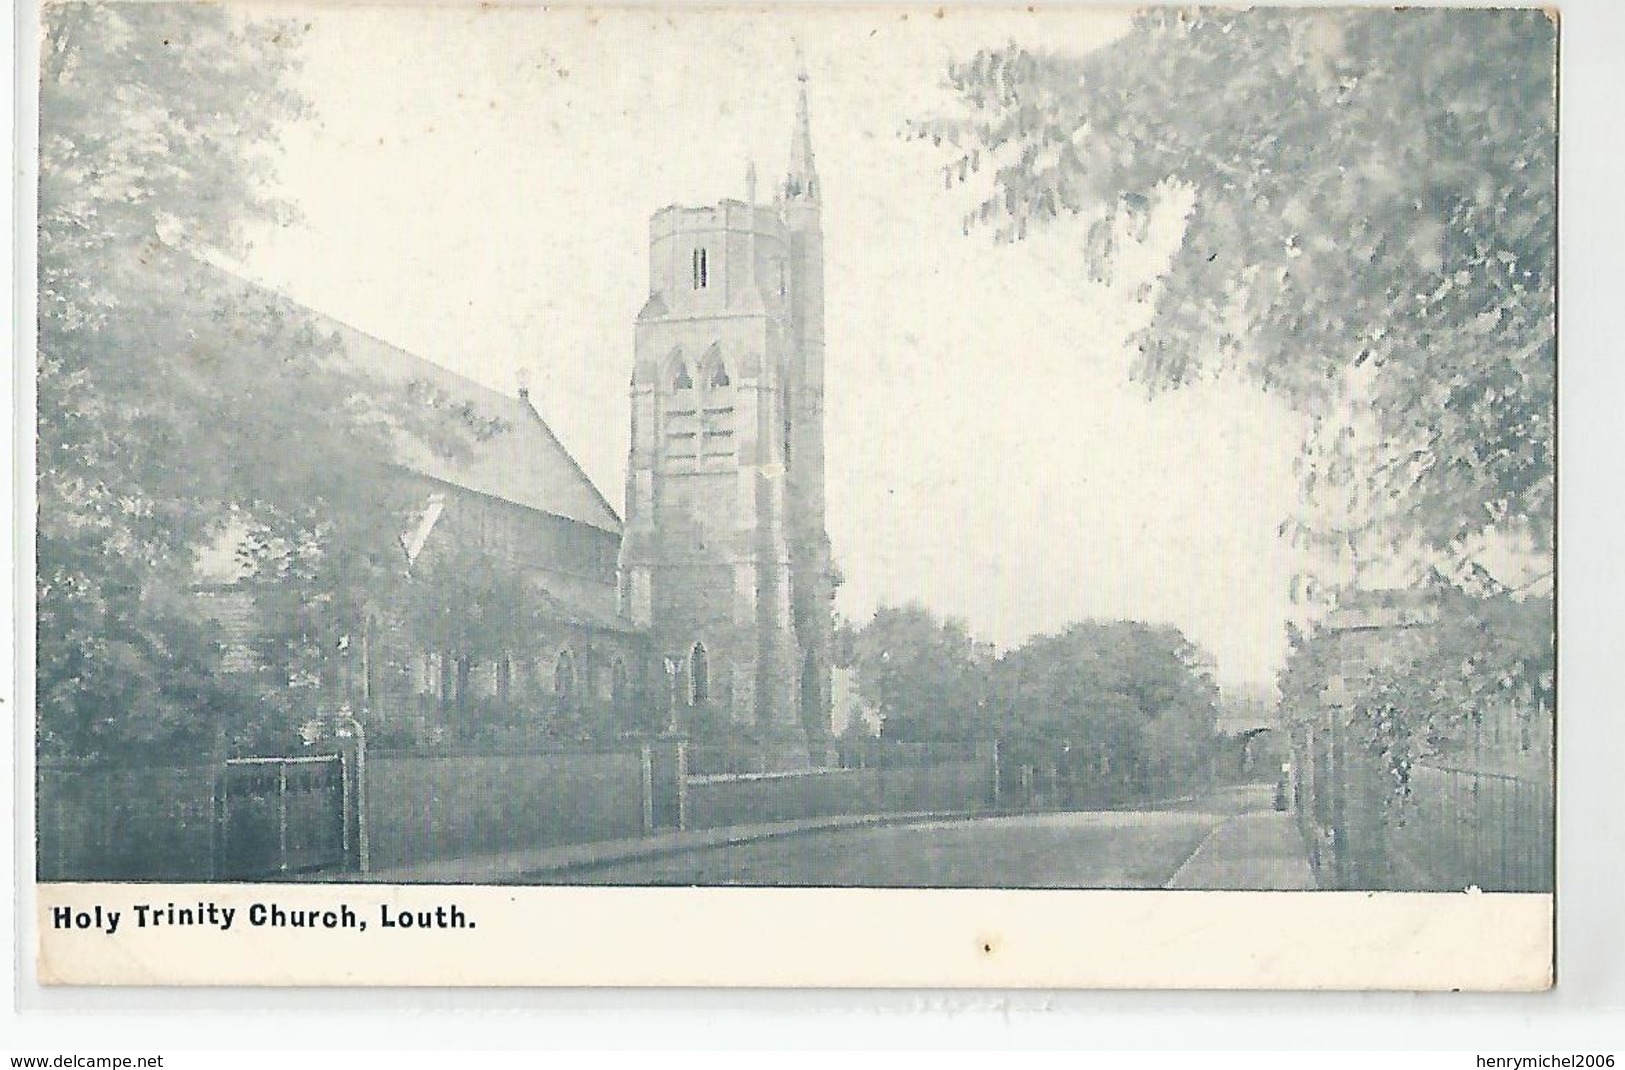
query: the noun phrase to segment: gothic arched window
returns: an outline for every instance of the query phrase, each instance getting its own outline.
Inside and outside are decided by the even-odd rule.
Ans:
[[[689,671],[690,706],[702,706],[708,701],[708,673],[707,656],[703,643],[696,641],[691,650]]]
[[[554,680],[554,688],[555,696],[561,708],[567,706],[573,698],[576,688],[576,674],[573,654],[568,648],[560,652],[555,665]]]
[[[617,657],[613,663],[611,671],[611,700],[617,709],[623,708],[627,704],[629,697],[629,681],[628,672],[624,661]]]
[[[700,432],[701,400],[698,392],[694,390],[695,378],[680,350],[674,350],[668,359],[668,371],[671,393],[665,397],[663,420],[664,451],[667,461],[681,467],[690,467],[697,464],[702,449]],[[694,370],[704,382],[705,363],[703,357]]]
[[[714,345],[701,357],[697,366],[705,391],[698,409],[700,434],[698,454],[701,464],[725,464],[734,458],[734,403],[730,392],[731,380],[718,345]]]

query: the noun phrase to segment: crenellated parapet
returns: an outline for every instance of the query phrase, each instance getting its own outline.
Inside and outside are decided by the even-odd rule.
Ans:
[[[779,769],[809,763],[808,739],[829,734],[830,556],[824,526],[823,421],[823,264],[803,87],[789,177],[772,204],[726,199],[707,206],[661,208],[649,220],[649,295],[636,319],[629,395],[631,428],[620,580],[622,612],[642,628],[683,679],[673,720],[724,725],[762,747],[763,763]],[[747,188],[754,199],[754,167],[747,173]]]

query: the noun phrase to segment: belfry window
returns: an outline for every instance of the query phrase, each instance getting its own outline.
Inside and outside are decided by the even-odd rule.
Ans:
[[[667,396],[663,422],[664,451],[666,459],[685,467],[694,465],[701,451],[700,431],[702,395],[695,388],[697,378],[702,384],[709,369],[702,359],[691,372],[686,360],[674,351],[670,368],[671,393]]]
[[[706,288],[708,284],[708,275],[707,252],[706,248],[696,248],[692,254],[692,283],[694,290]]]
[[[732,460],[735,452],[734,435],[734,406],[731,394],[731,379],[718,347],[714,346],[698,363],[700,381],[705,389],[698,410],[700,436],[697,454],[702,464],[721,464]]]

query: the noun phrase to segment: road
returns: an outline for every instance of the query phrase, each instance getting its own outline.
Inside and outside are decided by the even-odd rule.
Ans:
[[[846,887],[1161,888],[1180,878],[1176,886],[1214,887],[1201,878],[1217,864],[1234,886],[1280,886],[1283,880],[1249,869],[1247,859],[1222,855],[1233,841],[1239,851],[1255,850],[1259,835],[1230,835],[1238,823],[1267,824],[1271,829],[1290,828],[1288,815],[1271,812],[1268,787],[1228,791],[1161,809],[1130,812],[1049,813],[964,820],[949,820],[800,834],[550,875],[546,883],[614,885],[700,885]],[[1276,834],[1271,846],[1278,854],[1289,839]]]

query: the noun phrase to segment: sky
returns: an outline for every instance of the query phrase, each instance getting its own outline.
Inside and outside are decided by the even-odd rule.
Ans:
[[[794,108],[797,40],[805,55],[816,162],[825,195],[827,522],[843,584],[836,608],[860,623],[879,605],[918,601],[1004,649],[1086,618],[1171,622],[1213,655],[1221,684],[1266,684],[1282,661],[1293,559],[1276,528],[1294,510],[1298,424],[1265,396],[1235,382],[1209,382],[1153,398],[1129,380],[1125,338],[1151,311],[1135,294],[1164,267],[1182,232],[1179,204],[1165,208],[1107,286],[1089,281],[1080,252],[1086,222],[1072,221],[1011,246],[960,228],[964,192],[947,192],[932,148],[900,137],[905,121],[954,106],[943,81],[949,59],[1010,41],[1086,51],[1122,32],[1125,16],[1114,12],[958,11],[831,8],[776,14],[491,8],[311,8],[298,80],[313,109],[286,131],[280,181],[300,220],[256,235],[248,273],[317,309],[501,390],[528,376],[533,400],[608,500],[622,503],[634,317],[648,294],[647,219],[658,207],[744,197],[747,161],[756,161],[764,197],[786,170]]]

